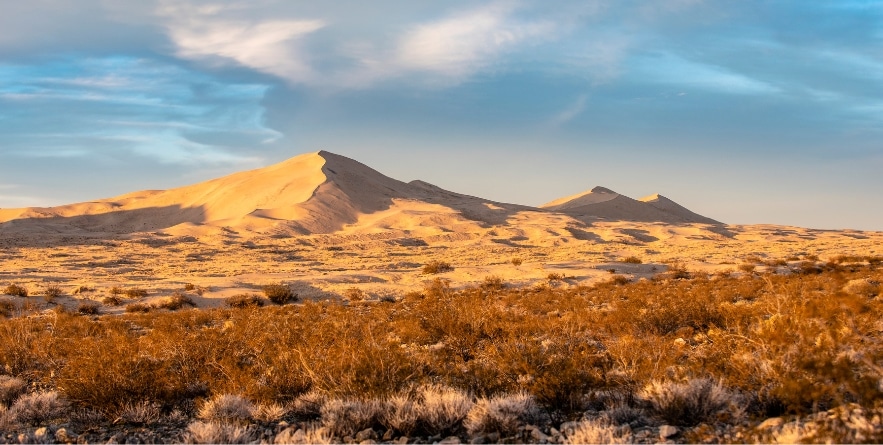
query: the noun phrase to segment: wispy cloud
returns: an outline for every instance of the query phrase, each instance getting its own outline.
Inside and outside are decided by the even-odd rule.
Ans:
[[[690,88],[726,94],[747,94],[752,95],[777,93],[783,91],[776,86],[741,73],[736,72],[724,67],[692,61],[670,53],[666,53],[653,56],[639,58],[635,60],[632,80],[644,83],[657,83],[674,85],[684,88]]]
[[[62,58],[38,65],[0,65],[0,152],[26,157],[71,157],[114,156],[126,153],[149,157],[164,162],[187,163],[227,163],[251,159],[249,155],[232,153],[278,139],[282,135],[264,125],[264,108],[260,103],[269,86],[257,84],[220,83],[209,76],[161,62],[126,57],[88,59]],[[50,112],[59,107],[77,112]],[[37,146],[39,150],[28,149]]]
[[[291,83],[308,83],[315,80],[316,75],[299,43],[306,36],[326,26],[325,21],[314,19],[291,19],[249,20],[224,18],[221,14],[228,8],[213,5],[194,7],[166,4],[158,10],[159,15],[165,18],[168,34],[176,46],[176,55],[185,58],[218,62],[231,61],[256,70],[279,77]]]
[[[450,17],[414,26],[399,39],[395,63],[403,69],[431,72],[453,80],[459,80],[476,72],[490,67],[497,61],[499,56],[516,49],[521,45],[551,37],[557,29],[552,22],[539,20],[529,21],[519,20],[514,15],[514,6],[510,3],[497,3],[489,6],[460,13]]]
[[[588,96],[585,93],[577,97],[575,101],[553,117],[550,121],[551,126],[555,127],[559,127],[571,121],[582,113],[586,108]]]

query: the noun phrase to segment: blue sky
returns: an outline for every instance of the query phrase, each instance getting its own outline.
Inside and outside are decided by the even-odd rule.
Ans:
[[[883,1],[493,1],[489,2],[331,1],[174,2],[81,0],[75,1],[0,1],[0,207],[51,205],[107,197],[142,189],[169,188],[269,164],[303,153],[323,149],[349,156],[400,180],[422,179],[448,189],[501,201],[535,205],[600,185],[634,197],[661,193],[700,213],[730,223],[772,223],[811,227],[883,230]]]

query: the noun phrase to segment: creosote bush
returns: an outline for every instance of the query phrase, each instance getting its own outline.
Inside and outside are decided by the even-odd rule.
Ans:
[[[96,315],[100,314],[101,310],[100,306],[97,302],[87,301],[86,302],[82,302],[78,305],[77,310],[78,313],[84,315]]]
[[[422,269],[422,274],[435,274],[453,271],[455,269],[449,263],[442,261],[434,260],[424,265]]]
[[[622,259],[621,262],[625,263],[634,264],[642,264],[643,262],[641,259],[636,256],[629,256]]]
[[[283,305],[289,302],[297,301],[298,296],[291,289],[288,285],[280,283],[278,284],[263,285],[262,290],[265,296],[272,302],[278,305]]]
[[[251,307],[260,307],[264,305],[264,300],[259,296],[255,294],[239,294],[225,299],[225,303],[228,307],[240,309]]]
[[[4,289],[4,293],[8,295],[22,297],[28,297],[28,289],[22,286],[15,284],[10,284]]]
[[[56,285],[47,285],[43,292],[44,297],[48,302],[63,295],[63,292],[60,286]]]
[[[126,297],[131,299],[147,297],[148,293],[146,290],[139,288],[131,288],[123,291],[123,293]]]

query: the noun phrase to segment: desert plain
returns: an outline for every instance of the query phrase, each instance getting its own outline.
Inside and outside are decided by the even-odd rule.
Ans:
[[[853,230],[827,230],[771,225],[729,225],[695,213],[658,194],[635,200],[600,186],[538,207],[501,203],[447,191],[418,180],[404,184],[355,161],[326,151],[301,155],[279,164],[173,190],[136,192],[124,196],[50,208],[0,209],[0,282],[21,284],[37,295],[48,286],[59,286],[63,295],[45,306],[64,305],[72,309],[84,301],[100,301],[111,288],[147,290],[147,295],[129,302],[153,304],[191,284],[203,290],[191,298],[198,307],[220,307],[228,296],[259,291],[265,284],[284,283],[303,299],[346,301],[355,288],[366,299],[398,298],[440,276],[457,288],[479,284],[491,276],[519,287],[548,283],[550,277],[562,276],[552,284],[565,287],[594,284],[616,274],[635,280],[650,278],[674,265],[709,272],[739,272],[739,266],[752,263],[762,270],[788,267],[775,261],[787,260],[793,265],[809,257],[824,260],[839,255],[883,255],[883,233]],[[449,264],[451,269],[428,275],[422,268],[433,261]],[[124,306],[107,308],[108,313],[120,313]]]

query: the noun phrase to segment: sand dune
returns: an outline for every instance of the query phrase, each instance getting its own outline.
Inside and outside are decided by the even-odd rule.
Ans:
[[[448,191],[422,181],[401,182],[345,157],[322,151],[299,156],[278,164],[175,189],[136,192],[113,198],[49,208],[0,209],[0,285],[20,283],[36,293],[48,284],[58,284],[68,296],[53,302],[74,307],[83,300],[101,300],[113,286],[146,288],[150,296],[127,302],[152,303],[182,290],[185,282],[197,285],[205,294],[191,295],[200,307],[219,306],[226,296],[259,291],[261,284],[281,281],[293,287],[304,299],[339,299],[352,287],[364,292],[368,299],[395,298],[420,288],[435,277],[450,280],[454,287],[482,283],[487,276],[496,276],[514,285],[578,286],[608,279],[614,274],[633,279],[648,278],[676,264],[703,271],[735,271],[742,262],[788,258],[792,265],[811,257],[824,259],[843,254],[880,255],[883,232],[823,231],[792,227],[725,225],[695,213],[658,194],[636,200],[602,187],[551,202],[540,208],[502,203]],[[422,265],[435,260],[451,263],[453,270],[435,276],[422,273]],[[567,278],[550,284],[548,277],[558,274]],[[123,312],[123,307],[108,307],[105,312]],[[637,256],[643,264],[621,260]],[[91,290],[74,295],[80,287]]]
[[[341,230],[369,232],[398,227],[427,227],[432,225],[429,214],[436,213],[488,225],[504,225],[518,211],[540,211],[531,207],[496,202],[448,191],[419,180],[407,183],[390,178],[354,160],[327,152],[321,151],[302,155],[268,167],[239,173],[193,185],[164,191],[141,191],[113,198],[49,208],[8,209],[0,211],[0,231],[11,233],[103,233],[122,234],[170,229],[200,235],[196,227],[204,226],[207,234],[215,227],[225,227],[233,230],[294,235],[332,233]],[[544,207],[543,211],[562,212],[584,221],[588,219],[715,223],[667,200],[642,203],[597,186],[590,192],[552,202]],[[391,215],[396,215],[404,221],[394,221]]]

